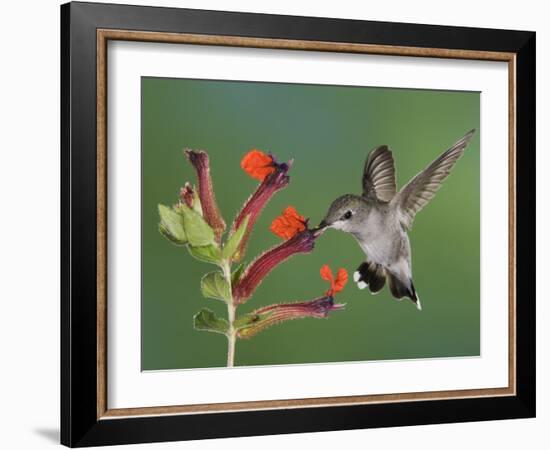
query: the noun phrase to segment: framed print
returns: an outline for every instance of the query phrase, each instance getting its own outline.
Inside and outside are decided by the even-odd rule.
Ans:
[[[535,416],[535,187],[535,33],[529,32],[69,2],[61,7],[62,100],[62,156],[61,441],[69,447],[530,417]]]

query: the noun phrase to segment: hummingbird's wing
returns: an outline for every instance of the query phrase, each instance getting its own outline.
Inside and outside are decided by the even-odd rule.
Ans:
[[[400,214],[400,220],[406,227],[410,228],[416,214],[432,199],[444,180],[446,179],[454,165],[463,154],[465,149],[476,130],[473,129],[437,158],[427,167],[408,182],[393,199],[391,203],[395,206]]]
[[[385,202],[390,202],[396,193],[395,168],[392,153],[387,146],[383,145],[378,147],[370,152],[365,163],[363,175],[363,196],[369,199],[373,199]]]

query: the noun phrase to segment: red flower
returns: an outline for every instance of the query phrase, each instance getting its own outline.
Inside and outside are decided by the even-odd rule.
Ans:
[[[289,320],[304,318],[308,317],[317,318],[327,318],[330,312],[340,310],[344,308],[344,304],[335,304],[332,296],[325,296],[314,300],[271,305],[258,309],[247,315],[247,320],[243,326],[237,331],[237,336],[242,339],[247,339],[273,325]]]
[[[294,255],[300,253],[308,253],[312,251],[314,247],[314,241],[319,235],[309,230],[304,230],[296,235],[292,238],[269,250],[256,259],[248,266],[237,284],[233,289],[234,302],[237,304],[245,302],[251,295],[268,273],[278,265]]]
[[[207,153],[201,150],[197,150],[185,149],[185,154],[197,172],[199,198],[201,202],[204,220],[212,227],[218,243],[226,227],[225,223],[217,205],[211,178],[210,173],[209,158]]]
[[[348,275],[346,270],[342,268],[338,270],[337,274],[336,279],[334,279],[332,271],[328,265],[323,265],[320,270],[320,274],[323,279],[328,281],[331,283],[331,287],[326,293],[327,296],[332,296],[339,292],[343,290],[348,280]]]
[[[305,230],[307,226],[307,220],[297,212],[295,208],[290,206],[284,210],[282,214],[273,220],[270,228],[272,232],[283,239],[287,240],[295,236],[297,233]]]
[[[238,228],[246,216],[249,216],[246,232],[240,244],[239,248],[233,260],[240,260],[244,254],[247,243],[251,232],[258,217],[265,206],[274,194],[288,185],[290,178],[287,174],[292,162],[286,163],[276,163],[274,157],[270,156],[274,170],[263,179],[256,190],[247,201],[235,219],[232,226],[232,233]]]
[[[180,201],[185,204],[190,208],[193,208],[194,204],[194,195],[195,193],[193,187],[189,184],[191,183],[186,182],[184,186],[180,190],[180,195],[179,193]]]
[[[241,161],[241,168],[251,177],[262,181],[270,174],[276,171],[276,164],[273,157],[270,155],[266,154],[259,150],[253,149],[244,156]]]

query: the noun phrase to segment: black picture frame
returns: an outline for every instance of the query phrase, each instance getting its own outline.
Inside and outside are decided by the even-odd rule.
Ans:
[[[258,14],[87,3],[78,2],[61,5],[61,342],[61,443],[72,447],[321,431],[535,417],[535,65],[535,48],[536,34],[532,32]],[[515,368],[516,394],[509,396],[364,404],[218,413],[145,416],[110,419],[98,418],[97,363],[98,359],[97,306],[97,172],[96,103],[97,99],[96,62],[98,29],[130,30],[331,42],[514,53],[516,57],[515,178],[516,200],[516,363]]]

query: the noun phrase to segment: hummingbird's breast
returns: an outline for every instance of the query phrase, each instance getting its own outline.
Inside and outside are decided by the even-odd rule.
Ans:
[[[386,267],[390,267],[404,260],[410,261],[410,248],[407,234],[402,228],[394,214],[386,210],[371,210],[367,217],[360,233],[355,236],[360,246],[367,255],[369,260],[382,265]]]

